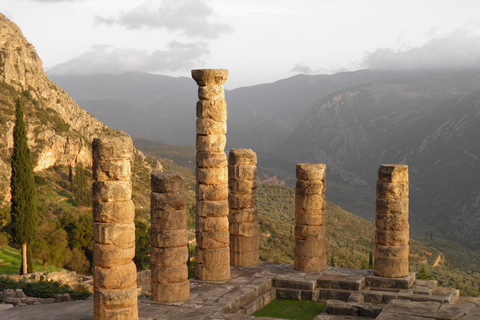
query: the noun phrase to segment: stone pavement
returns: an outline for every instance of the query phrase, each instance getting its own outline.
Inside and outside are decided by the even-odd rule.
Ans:
[[[231,280],[211,282],[191,279],[191,298],[184,302],[172,303],[158,303],[149,298],[138,298],[139,319],[148,320],[173,319],[211,320],[218,319],[237,319],[241,320],[256,319],[248,315],[258,310],[276,298],[315,300],[329,300],[329,309],[341,314],[321,314],[315,320],[329,320],[346,319],[359,320],[372,319],[387,320],[396,319],[415,320],[438,319],[458,319],[467,320],[480,319],[480,299],[470,298],[458,298],[458,290],[447,288],[436,288],[436,281],[417,280],[409,289],[397,289],[366,286],[366,278],[373,275],[373,271],[367,270],[332,268],[316,273],[306,273],[295,271],[292,265],[269,263],[262,263],[254,267],[231,267]],[[93,300],[71,302],[32,306],[26,306],[0,310],[0,319],[11,320],[23,319],[34,320],[46,319],[65,320],[93,320]]]

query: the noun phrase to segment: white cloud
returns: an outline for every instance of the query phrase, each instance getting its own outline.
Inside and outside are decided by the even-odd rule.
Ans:
[[[464,29],[459,29],[451,34],[442,38],[437,38],[429,41],[423,46],[406,50],[401,50],[395,51],[391,49],[382,48],[367,54],[364,60],[366,67],[371,69],[390,70],[437,70],[476,69],[480,68],[480,36],[471,33]]]
[[[112,74],[117,74],[134,71],[143,72],[155,72],[176,71],[190,68],[195,65],[201,63],[203,58],[209,53],[208,46],[204,43],[189,43],[185,44],[177,41],[173,41],[169,43],[167,50],[158,50],[151,52],[142,50],[115,48],[104,45],[99,45],[92,47],[92,50],[84,53],[77,57],[63,63],[54,66],[48,70],[48,74],[55,74],[59,75],[68,74],[84,75],[105,73]]]
[[[164,28],[170,31],[179,31],[189,37],[195,37],[216,38],[222,33],[232,32],[233,28],[229,25],[224,23],[213,23],[208,20],[214,16],[214,12],[212,8],[202,0],[148,0],[132,10],[120,13],[118,17],[107,17],[95,16],[96,23],[104,23],[109,25],[118,24],[130,29],[149,28]]]
[[[293,72],[305,74],[312,74],[313,72],[311,68],[312,67],[307,66],[304,62],[298,62],[300,63],[296,63],[294,67],[292,68],[291,72]]]

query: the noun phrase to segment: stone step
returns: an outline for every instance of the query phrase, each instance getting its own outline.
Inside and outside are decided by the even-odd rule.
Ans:
[[[261,309],[267,305],[276,298],[276,289],[272,288],[262,294],[258,296],[254,299],[240,307],[236,313],[237,314],[245,315],[249,315]]]
[[[347,302],[336,300],[327,300],[326,313],[328,314],[350,316],[359,316],[364,317],[371,318],[375,319],[382,311],[385,307],[385,305],[374,305],[370,303],[360,302]]]

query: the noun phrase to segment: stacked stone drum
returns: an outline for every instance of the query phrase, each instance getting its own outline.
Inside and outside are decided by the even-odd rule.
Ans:
[[[94,319],[138,319],[136,274],[136,267],[132,260],[135,254],[135,227],[134,222],[135,208],[131,198],[131,164],[133,149],[131,138],[95,138],[93,142],[93,175],[94,179],[93,188],[93,242],[94,286]]]
[[[327,268],[326,245],[326,234],[325,230],[326,218],[326,198],[325,194],[326,186],[325,178],[326,174],[326,164],[297,164],[296,169],[296,174],[297,180],[295,192],[295,218],[296,222],[295,231],[295,242],[294,269],[305,272],[316,272],[321,271]]]
[[[187,300],[190,295],[190,285],[188,279],[188,269],[187,265],[188,255],[188,245],[187,224],[186,201],[183,178],[177,173],[153,173],[151,177],[151,288],[153,300],[160,302],[177,302]]]
[[[228,165],[226,155],[224,151],[226,143],[226,132],[227,108],[224,95],[223,83],[227,80],[228,70],[218,69],[192,70],[192,77],[199,86],[198,93],[199,100],[197,104],[196,141],[196,197],[197,201],[196,210],[196,237],[197,241],[196,260],[196,277],[202,280],[209,280],[213,281],[228,280],[230,276],[228,205]]]
[[[249,149],[231,149],[229,156],[228,166],[229,186],[229,221],[230,243],[230,261],[231,265],[240,266],[252,266],[259,264],[259,228],[257,212],[255,207],[256,175],[257,171],[256,164],[257,160],[256,153]]]
[[[378,172],[376,210],[376,233],[374,275],[382,277],[395,278],[406,277],[409,273],[409,264],[408,260],[409,250],[409,234],[408,211],[409,196],[408,166],[404,165],[381,165]]]

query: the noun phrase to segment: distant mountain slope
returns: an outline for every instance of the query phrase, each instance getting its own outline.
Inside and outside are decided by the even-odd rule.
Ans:
[[[377,167],[383,163],[403,163],[409,165],[411,186],[410,207],[412,220],[425,228],[431,228],[454,240],[473,246],[480,244],[480,235],[477,231],[480,226],[480,126],[480,71],[470,71],[422,78],[406,79],[362,85],[337,92],[319,101],[308,112],[293,132],[276,151],[280,155],[292,161],[308,161],[326,163],[331,180],[342,181],[358,188],[374,190]]]
[[[77,102],[80,106],[108,125],[133,135],[170,144],[183,145],[195,145],[195,107],[197,99],[197,87],[193,79],[186,77],[175,78],[161,75],[154,75],[146,73],[127,73],[118,75],[64,76],[52,75],[52,80],[67,91]],[[394,72],[364,70],[356,72],[349,72],[332,75],[299,75],[272,83],[235,89],[230,91],[226,90],[226,98],[228,106],[228,127],[227,138],[228,148],[245,147],[268,151],[279,145],[301,119],[306,111],[317,101],[326,95],[358,84],[418,76],[419,72]]]

